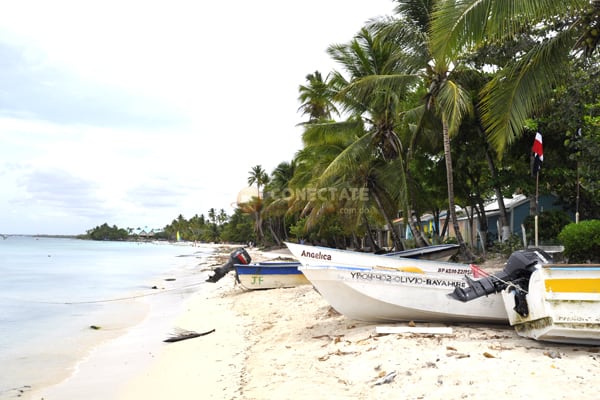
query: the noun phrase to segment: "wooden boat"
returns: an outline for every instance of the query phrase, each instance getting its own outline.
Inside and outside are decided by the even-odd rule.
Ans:
[[[247,264],[238,264],[234,265],[237,282],[244,288],[249,290],[293,287],[310,283],[298,268],[301,264],[298,262],[262,262]]]
[[[547,264],[540,267],[531,273],[527,287],[527,291],[516,285],[510,285],[501,292],[510,323],[519,335],[537,340],[553,342],[594,345],[600,345],[600,265]]]
[[[468,264],[454,263],[449,262],[414,258],[401,257],[393,253],[390,255],[379,255],[371,253],[364,253],[355,251],[343,250],[317,246],[311,246],[285,242],[286,245],[295,258],[301,262],[303,266],[311,266],[316,265],[323,266],[327,265],[336,266],[369,267],[379,266],[398,269],[406,272],[431,273],[438,273],[461,276],[468,275],[473,275],[473,266]]]
[[[502,297],[499,293],[483,296],[468,302],[459,302],[448,296],[456,287],[467,288],[469,284],[468,277],[448,274],[408,272],[394,268],[339,265],[312,265],[301,265],[299,268],[325,300],[336,310],[348,318],[370,322],[418,321],[435,322],[480,322],[508,324],[508,320]]]

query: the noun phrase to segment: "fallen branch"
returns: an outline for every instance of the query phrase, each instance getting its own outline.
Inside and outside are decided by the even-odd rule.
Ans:
[[[192,331],[188,331],[184,332],[181,333],[164,340],[163,342],[176,342],[202,336],[215,332],[215,329],[212,329],[212,330],[200,333]]]

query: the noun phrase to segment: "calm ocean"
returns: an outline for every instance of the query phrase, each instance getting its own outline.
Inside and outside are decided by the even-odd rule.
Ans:
[[[75,239],[17,236],[10,236],[4,240],[0,237],[0,361],[2,371],[0,378],[0,398],[12,398],[22,388],[35,388],[59,378],[79,359],[108,332],[121,330],[142,320],[152,306],[183,301],[201,286],[207,277],[199,273],[198,265],[214,250],[207,247],[148,243],[84,241]],[[99,330],[90,329],[92,325],[100,326]]]

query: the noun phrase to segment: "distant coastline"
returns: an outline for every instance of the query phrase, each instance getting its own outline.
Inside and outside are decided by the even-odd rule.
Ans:
[[[85,239],[80,235],[69,235],[49,234],[0,234],[1,239],[6,239],[10,237],[25,237],[46,238],[59,238],[80,239]]]

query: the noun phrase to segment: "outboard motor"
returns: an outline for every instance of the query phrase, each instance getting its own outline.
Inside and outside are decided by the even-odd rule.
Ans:
[[[212,282],[214,283],[218,281],[228,273],[232,270],[235,264],[241,264],[245,265],[251,263],[251,257],[244,248],[239,248],[230,254],[230,259],[224,264],[220,267],[214,268],[214,274],[206,279],[207,282]]]
[[[527,250],[520,250],[512,253],[508,260],[504,269],[497,274],[475,280],[467,276],[468,284],[467,288],[456,287],[453,293],[449,294],[453,298],[465,302],[484,296],[502,291],[511,284],[523,288],[527,288],[530,276],[538,264],[547,264],[552,262],[552,257],[544,251],[537,249],[529,249]]]

